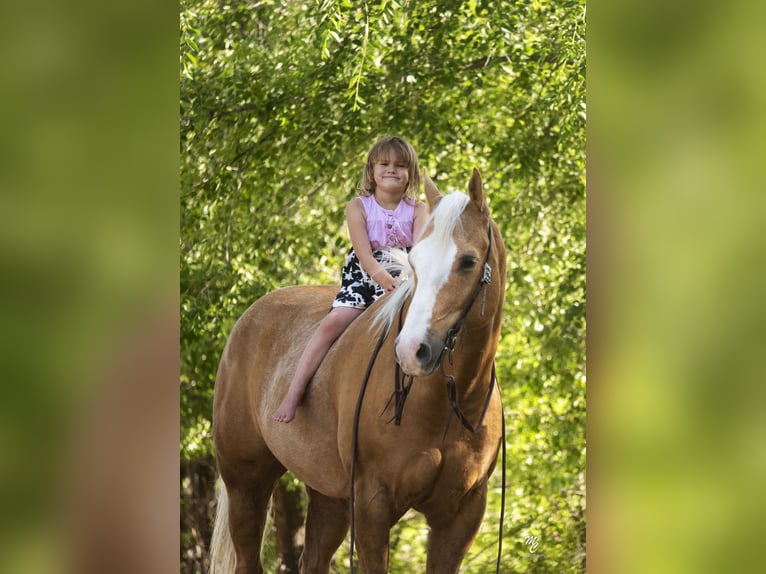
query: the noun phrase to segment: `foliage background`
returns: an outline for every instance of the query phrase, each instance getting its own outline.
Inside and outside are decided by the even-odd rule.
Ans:
[[[381,135],[397,133],[413,143],[425,168],[443,191],[464,190],[472,166],[481,170],[493,215],[503,232],[508,254],[508,279],[502,339],[497,358],[507,423],[508,470],[507,509],[502,563],[504,572],[583,572],[585,560],[585,2],[316,1],[258,2],[181,0],[181,243],[180,248],[181,346],[182,570],[197,572],[205,562],[205,529],[190,516],[209,515],[213,460],[210,419],[216,364],[234,321],[257,297],[289,284],[335,283],[347,247],[342,208],[352,196],[368,149]],[[392,530],[392,572],[417,572],[423,563],[425,526],[414,513]],[[493,565],[500,497],[499,472],[494,475],[484,527],[464,565],[464,572],[486,572]],[[276,571],[275,549],[264,547],[267,570]],[[346,562],[346,547],[340,548],[337,567]],[[537,536],[535,551],[524,541]]]
[[[0,44],[11,57],[3,59],[0,195],[2,222],[0,234],[2,364],[6,383],[0,407],[3,440],[0,449],[0,572],[171,572],[178,569],[178,337],[179,211],[178,4],[142,0],[42,2],[10,4],[2,14]],[[766,36],[762,32],[764,2],[588,2],[589,191],[588,196],[588,571],[626,574],[756,572],[760,566],[766,496],[763,325],[764,196],[766,133]],[[147,367],[146,356],[125,360],[126,339],[161,348],[168,367]],[[109,560],[108,568],[69,568],[74,546]],[[85,533],[72,528],[88,500],[112,511],[97,517]],[[77,455],[90,448],[89,437],[106,435],[106,443],[85,469]],[[91,479],[84,500],[66,489],[70,477]],[[127,414],[122,441],[109,439],[117,417]],[[158,316],[170,327],[162,344],[156,342]],[[117,390],[122,399],[104,410],[103,397]],[[105,496],[93,500],[94,483]]]

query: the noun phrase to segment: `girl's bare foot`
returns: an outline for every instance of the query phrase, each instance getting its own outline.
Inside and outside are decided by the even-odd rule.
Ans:
[[[288,395],[283,401],[273,415],[273,420],[280,422],[289,423],[294,417],[298,406],[299,398],[295,399]]]

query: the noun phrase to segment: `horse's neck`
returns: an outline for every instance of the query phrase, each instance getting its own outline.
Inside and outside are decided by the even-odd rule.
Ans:
[[[460,376],[471,388],[462,388],[466,392],[473,391],[476,386],[485,388],[485,379],[491,378],[491,372],[499,342],[502,313],[502,300],[494,296],[490,303],[490,295],[488,292],[484,315],[468,317],[458,336],[453,353],[456,376]],[[482,305],[482,296],[481,291],[475,304],[480,310]],[[445,358],[444,365],[449,364]]]
[[[490,329],[487,335],[468,329],[458,338],[453,353],[455,371],[468,377],[480,376],[491,369],[497,347],[497,341],[493,340]],[[449,361],[445,359],[445,365],[449,365]]]

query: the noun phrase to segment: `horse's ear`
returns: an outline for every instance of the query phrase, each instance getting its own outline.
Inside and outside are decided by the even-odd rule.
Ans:
[[[484,212],[486,205],[486,201],[484,196],[482,180],[478,169],[474,167],[468,186],[471,199],[477,204],[481,212]]]
[[[437,188],[434,183],[424,170],[423,174],[424,186],[425,193],[428,203],[429,207],[432,211],[441,199],[442,195]]]

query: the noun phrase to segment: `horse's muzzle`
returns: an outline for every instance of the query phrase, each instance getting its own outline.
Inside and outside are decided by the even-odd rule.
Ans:
[[[401,337],[397,338],[395,346],[395,356],[397,361],[405,374],[412,376],[424,376],[429,375],[435,371],[438,364],[443,346],[443,341],[437,339],[427,335],[426,337],[418,340],[402,341]]]

